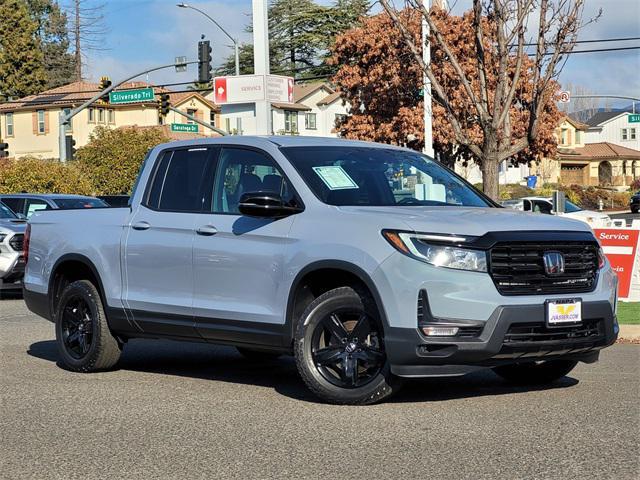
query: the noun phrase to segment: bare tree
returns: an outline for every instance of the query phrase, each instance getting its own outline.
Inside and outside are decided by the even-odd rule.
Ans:
[[[74,46],[75,68],[75,81],[82,81],[83,67],[89,52],[100,51],[107,50],[104,46],[104,38],[108,30],[105,24],[104,12],[105,4],[92,2],[90,6],[86,0],[73,0],[73,2],[67,9],[67,14],[70,19],[70,32],[71,42]]]
[[[477,61],[473,72],[465,71],[454,52],[421,0],[405,0],[408,7],[419,11],[431,31],[426,46],[431,42],[445,53],[449,66],[455,73],[474,112],[474,119],[483,134],[480,141],[468,136],[463,126],[469,119],[458,118],[455,106],[446,87],[439,82],[430,65],[424,63],[420,46],[414,40],[397,9],[387,0],[379,0],[382,6],[392,19],[412,52],[414,60],[418,63],[431,83],[433,99],[444,107],[458,144],[467,148],[481,165],[485,192],[494,199],[498,199],[498,167],[500,162],[521,152],[534,142],[540,127],[540,119],[547,104],[554,101],[556,82],[569,53],[573,50],[580,30],[585,24],[581,19],[585,0],[473,0],[473,9],[475,44],[468,47],[475,50]],[[531,75],[534,87],[531,97],[527,102],[514,100],[521,75]],[[511,118],[513,114],[528,116],[526,132],[514,132]],[[538,21],[532,53],[527,52],[527,27]],[[492,30],[490,41],[486,33],[487,22]],[[495,87],[491,88],[489,82],[495,82]]]

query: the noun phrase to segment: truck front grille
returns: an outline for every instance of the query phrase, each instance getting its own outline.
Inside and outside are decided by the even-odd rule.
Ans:
[[[18,252],[22,252],[23,248],[24,236],[23,234],[15,234],[9,241],[9,245],[10,245],[12,249]]]
[[[603,346],[606,342],[603,320],[599,319],[584,321],[582,325],[558,328],[549,328],[539,323],[525,323],[512,325],[505,336],[503,341],[501,350],[492,358],[497,360],[521,358],[535,358],[576,353],[584,353]]]
[[[514,242],[512,243],[498,243],[490,251],[490,273],[499,292],[504,295],[556,294],[590,292],[595,288],[598,268],[598,247],[596,243],[586,242],[562,242],[556,243]],[[550,251],[559,252],[563,255],[565,263],[564,273],[552,276],[545,274],[543,254]]]

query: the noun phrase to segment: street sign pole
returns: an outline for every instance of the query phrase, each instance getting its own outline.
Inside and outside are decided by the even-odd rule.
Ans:
[[[423,73],[423,93],[424,115],[424,146],[423,153],[432,158],[434,157],[432,129],[432,108],[431,83],[426,73]],[[429,66],[430,62],[430,47],[429,40],[430,32],[429,25],[423,17],[422,22],[422,32],[423,60],[425,65]],[[430,10],[430,0],[423,0],[424,6],[428,13]]]
[[[221,135],[224,136],[228,135],[228,133],[214,126],[199,119],[194,116],[180,110],[172,106],[167,107],[172,111],[207,128],[208,128]]]
[[[84,103],[67,114],[61,112],[59,118],[59,158],[61,162],[66,162],[66,125],[70,122],[73,117],[99,99],[108,94],[113,90],[121,85],[142,75],[166,68],[174,68],[176,64],[172,62],[172,64],[160,66],[137,73],[126,78],[117,83],[113,84],[96,95]],[[198,61],[192,61],[190,62],[186,62],[182,65],[198,64]]]
[[[253,24],[254,60],[254,71],[256,75],[269,75],[269,41],[267,0],[253,0],[252,4]],[[265,100],[256,101],[255,105],[256,119],[256,133],[259,135],[272,135],[272,116],[270,103],[265,95]]]

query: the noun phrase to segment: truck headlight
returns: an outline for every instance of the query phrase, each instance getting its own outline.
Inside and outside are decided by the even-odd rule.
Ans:
[[[487,272],[487,260],[485,251],[460,247],[456,245],[449,245],[445,243],[459,243],[469,240],[464,237],[430,234],[422,234],[385,230],[381,233],[389,243],[397,250],[406,255],[434,266],[468,271]]]

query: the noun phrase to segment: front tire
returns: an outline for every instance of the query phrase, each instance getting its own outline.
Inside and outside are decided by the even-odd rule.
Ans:
[[[363,405],[378,402],[388,397],[399,389],[399,380],[390,373],[390,366],[385,354],[382,329],[374,303],[368,296],[358,294],[352,287],[342,287],[328,291],[310,303],[303,313],[297,325],[294,342],[294,354],[298,370],[304,382],[311,391],[326,402],[336,404]]]
[[[494,367],[494,372],[504,379],[511,383],[520,384],[534,384],[541,385],[551,383],[565,376],[577,365],[578,361],[566,360],[551,360],[549,361],[533,362],[516,364]]]
[[[112,335],[109,329],[101,298],[95,286],[89,280],[80,280],[71,283],[63,290],[57,309],[55,323],[56,339],[63,366],[71,371],[82,372],[89,372],[110,369],[119,361],[121,350],[119,343]]]

